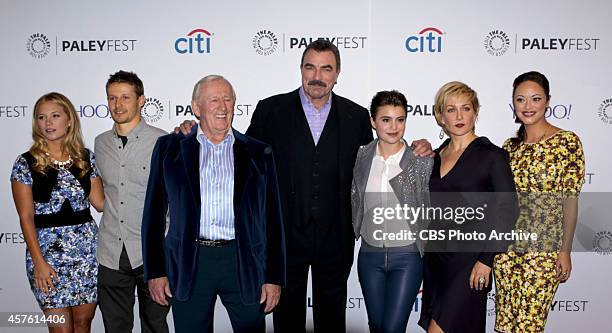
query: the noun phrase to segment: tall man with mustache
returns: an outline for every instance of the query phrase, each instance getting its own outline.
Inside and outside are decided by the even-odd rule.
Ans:
[[[284,215],[287,256],[287,287],[283,290],[279,304],[274,313],[274,332],[304,332],[306,319],[306,301],[308,273],[312,268],[312,296],[314,328],[316,332],[344,332],[347,291],[347,282],[353,261],[354,239],[351,228],[350,191],[352,171],[358,148],[370,142],[373,138],[367,110],[353,102],[332,92],[340,71],[340,58],[338,48],[329,41],[317,40],[308,45],[303,54],[300,67],[302,82],[301,87],[291,92],[270,97],[258,102],[246,133],[271,145],[276,158],[282,210]]]
[[[305,332],[308,271],[312,270],[312,297],[314,328],[316,332],[346,332],[345,316],[347,293],[347,282],[353,261],[355,240],[352,232],[350,190],[352,179],[352,170],[359,147],[370,142],[373,138],[367,110],[355,103],[332,92],[341,68],[339,51],[335,45],[325,40],[317,40],[308,45],[303,53],[300,67],[302,86],[291,92],[270,97],[259,102],[253,114],[247,134],[270,144],[274,152],[277,165],[281,202],[284,217],[287,254],[287,287],[282,292],[279,304],[274,313],[274,332]],[[429,143],[424,143],[417,151],[431,151]]]

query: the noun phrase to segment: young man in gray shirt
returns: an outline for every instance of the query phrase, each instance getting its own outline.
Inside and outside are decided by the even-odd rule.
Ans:
[[[170,307],[157,304],[151,299],[146,282],[143,279],[143,268],[141,238],[141,226],[151,155],[157,138],[167,133],[160,129],[147,124],[141,116],[141,110],[145,101],[143,83],[135,73],[120,71],[111,75],[106,84],[107,102],[114,124],[113,128],[97,136],[95,140],[95,155],[103,181],[105,198],[104,210],[100,224],[97,255],[99,263],[98,284],[98,300],[106,332],[132,332],[134,319],[133,310],[135,299],[134,291],[137,290],[142,332],[168,332],[166,317]]]

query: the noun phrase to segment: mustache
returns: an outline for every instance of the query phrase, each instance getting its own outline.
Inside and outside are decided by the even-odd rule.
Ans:
[[[324,88],[328,87],[326,86],[328,85],[324,82],[320,80],[310,80],[312,81],[308,81],[308,85],[313,85],[320,86]]]

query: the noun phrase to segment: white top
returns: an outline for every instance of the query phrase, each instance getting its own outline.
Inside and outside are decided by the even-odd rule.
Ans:
[[[364,241],[368,244],[375,247],[390,247],[407,246],[415,242],[413,240],[405,239],[400,239],[392,240],[385,238],[381,239],[382,234],[392,233],[396,234],[409,231],[410,227],[405,221],[394,218],[388,220],[386,219],[381,223],[374,223],[375,210],[380,208],[395,207],[400,204],[389,182],[392,179],[402,172],[400,166],[400,162],[406,150],[405,142],[401,149],[396,153],[390,156],[386,160],[382,157],[377,145],[376,154],[373,159],[368,177],[364,199],[365,211],[365,217],[364,221],[369,221],[363,224],[361,235]]]
[[[373,159],[366,187],[366,192],[394,192],[389,184],[389,180],[398,175],[402,170],[400,167],[400,162],[405,150],[405,144],[403,144],[401,149],[396,153],[390,156],[389,156],[386,161],[380,153],[378,145],[376,149],[376,154]]]

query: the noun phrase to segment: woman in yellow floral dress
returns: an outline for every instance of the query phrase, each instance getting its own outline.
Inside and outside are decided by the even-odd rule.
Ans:
[[[545,113],[550,99],[548,79],[542,74],[537,72],[528,72],[518,76],[513,82],[513,104],[517,122],[521,124],[516,137],[505,141],[504,148],[509,152],[511,166],[522,209],[515,228],[538,234],[538,240],[529,242],[515,242],[506,253],[498,255],[493,263],[496,283],[496,330],[502,332],[542,332],[558,285],[568,279],[571,273],[571,246],[577,219],[577,197],[583,183],[584,173],[584,157],[580,139],[575,133],[555,127],[546,120]]]

